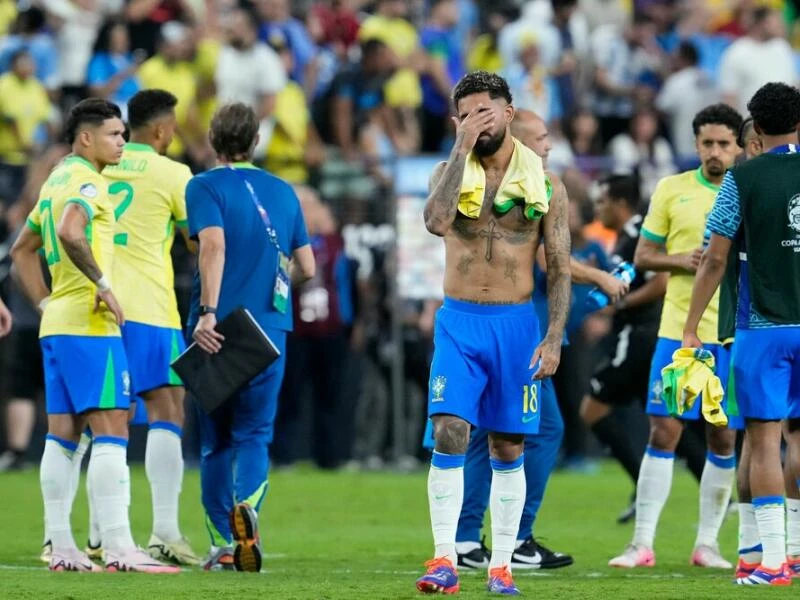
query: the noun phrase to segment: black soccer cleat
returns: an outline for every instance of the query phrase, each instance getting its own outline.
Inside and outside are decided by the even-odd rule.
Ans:
[[[459,568],[474,569],[488,569],[491,557],[491,552],[485,544],[485,536],[481,540],[480,547],[463,554],[458,554],[457,559],[457,565]]]
[[[512,569],[553,569],[566,567],[572,565],[574,561],[573,557],[567,554],[552,551],[539,543],[530,535],[525,541],[512,555],[511,564]]]
[[[617,524],[626,524],[631,521],[635,519],[636,515],[636,505],[635,499],[617,516]]]

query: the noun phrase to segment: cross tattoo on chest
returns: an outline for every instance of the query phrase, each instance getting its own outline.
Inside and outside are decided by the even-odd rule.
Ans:
[[[486,244],[485,260],[490,263],[492,256],[492,250],[493,240],[501,239],[503,236],[500,232],[495,232],[496,224],[495,219],[490,219],[488,229],[483,229],[479,231],[479,236],[487,240]]]

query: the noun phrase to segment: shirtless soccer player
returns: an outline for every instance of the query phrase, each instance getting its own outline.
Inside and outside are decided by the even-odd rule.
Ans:
[[[464,77],[454,89],[456,139],[449,160],[435,168],[424,213],[427,230],[444,238],[446,252],[445,301],[436,318],[428,411],[434,423],[435,448],[428,480],[428,494],[435,548],[434,558],[426,564],[428,572],[416,582],[418,590],[429,593],[453,593],[459,590],[455,537],[464,494],[463,466],[472,425],[488,430],[492,471],[490,506],[492,525],[492,556],[489,569],[489,591],[506,594],[519,594],[511,576],[510,565],[525,499],[525,476],[523,468],[524,435],[538,432],[540,380],[556,372],[570,298],[569,235],[567,224],[567,199],[558,180],[547,181],[539,158],[509,134],[514,112],[507,83],[499,76],[477,71]],[[540,234],[544,235],[547,261],[549,328],[542,338],[532,302],[534,261]],[[548,204],[549,189],[556,190]]]

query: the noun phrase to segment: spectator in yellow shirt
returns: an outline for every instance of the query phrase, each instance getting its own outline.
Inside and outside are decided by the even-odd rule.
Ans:
[[[9,72],[0,77],[0,214],[11,204],[16,201],[24,186],[27,167],[35,151],[37,139],[40,127],[48,123],[54,113],[45,88],[34,76],[35,65],[31,56],[27,50],[21,49],[12,55]]]
[[[311,118],[303,87],[295,81],[289,80],[283,89],[276,94],[273,116],[275,122],[273,132],[266,151],[266,169],[277,176],[294,184],[308,183],[309,167],[318,167],[325,159],[323,144]],[[291,73],[294,67],[294,56],[289,42],[284,36],[274,32],[270,39],[270,45],[280,58],[286,72]]]
[[[138,74],[142,89],[162,89],[171,93],[179,100],[175,109],[178,126],[175,137],[166,154],[173,158],[182,158],[185,154],[193,163],[203,163],[206,157],[205,146],[199,124],[197,105],[197,78],[193,66],[189,61],[192,51],[191,29],[179,22],[173,21],[162,26],[157,54],[143,63],[140,68]]]
[[[425,63],[424,55],[421,50],[417,32],[413,25],[406,19],[409,4],[404,0],[378,0],[375,14],[369,17],[362,23],[358,37],[360,43],[375,39],[384,43],[395,53],[401,67],[386,83],[384,93],[387,105],[394,108],[418,108],[422,102],[422,94],[418,71]]]

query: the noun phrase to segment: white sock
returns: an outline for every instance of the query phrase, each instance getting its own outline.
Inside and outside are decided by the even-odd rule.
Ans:
[[[444,556],[450,559],[454,567],[457,565],[457,555],[455,545],[456,530],[463,502],[464,486],[463,468],[465,455],[448,455],[434,451],[428,478],[428,497],[436,558]]]
[[[784,503],[784,498],[780,496],[769,496],[765,497],[753,498],[753,502],[758,529],[763,549],[761,564],[763,568],[771,570],[779,569],[786,560],[786,537]]]
[[[178,508],[184,468],[180,432],[180,427],[167,422],[155,422],[150,425],[147,440],[145,459],[145,470],[151,489],[153,512],[153,534],[166,542],[174,542],[181,539],[178,521]]]
[[[70,515],[80,484],[80,479],[83,460],[91,442],[91,437],[84,433],[81,435],[78,446],[73,455],[72,462],[72,471],[70,481],[70,490],[69,501]]]
[[[77,444],[48,434],[40,465],[40,484],[44,503],[45,523],[45,532],[52,544],[54,552],[76,549],[69,517],[69,508],[70,482],[72,471],[72,460]]]
[[[100,527],[98,519],[98,513],[90,478],[87,471],[86,486],[87,499],[89,516],[89,544],[94,548],[99,547],[102,543],[100,532]]]
[[[795,558],[800,557],[800,499],[786,498],[786,525],[787,547],[787,555]]]
[[[699,524],[695,546],[705,546],[716,547],[719,531],[727,511],[735,476],[735,455],[721,456],[708,452],[700,484]]]
[[[126,460],[127,441],[121,438],[106,436],[100,436],[95,439],[89,465],[88,474],[95,503],[100,530],[100,534],[104,549],[115,551],[131,549],[135,546],[130,529],[128,510],[130,495],[130,475]]]
[[[524,456],[520,456],[516,461],[506,462],[494,459],[490,460],[493,472],[490,494],[490,506],[492,537],[492,551],[489,569],[510,565],[512,555],[516,547],[517,535],[526,497],[526,484],[524,468]]]
[[[755,515],[755,511],[752,503],[739,503],[738,507],[739,511],[738,555],[740,559],[749,564],[760,564],[762,556],[762,547]]]
[[[674,460],[674,453],[656,450],[648,446],[643,459],[637,484],[636,505],[636,522],[633,543],[651,549],[653,548],[656,529],[661,512],[670,493],[673,474]]]

